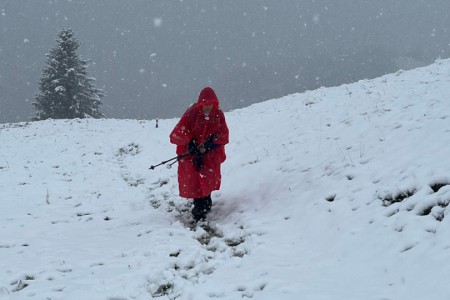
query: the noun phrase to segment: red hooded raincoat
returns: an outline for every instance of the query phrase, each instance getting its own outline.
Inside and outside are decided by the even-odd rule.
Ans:
[[[170,134],[170,142],[177,145],[176,155],[185,154],[188,150],[187,144],[194,138],[199,146],[204,142],[212,135],[216,135],[214,142],[218,147],[207,152],[203,158],[203,166],[198,172],[193,162],[195,155],[189,155],[179,160],[178,167],[178,179],[180,196],[186,198],[199,198],[209,196],[213,190],[220,190],[221,180],[221,176],[220,165],[226,160],[224,145],[229,142],[229,133],[224,114],[219,107],[219,102],[217,96],[212,88],[207,87],[202,90],[198,98],[198,102],[191,106],[183,115],[178,123]],[[205,116],[202,110],[202,105],[213,104],[213,109],[209,116]]]

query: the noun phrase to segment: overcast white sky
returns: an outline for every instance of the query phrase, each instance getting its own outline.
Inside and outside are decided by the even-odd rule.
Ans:
[[[96,85],[109,93],[104,99],[104,111],[109,118],[159,118],[179,116],[196,97],[202,86],[212,85],[217,91],[225,110],[241,107],[256,102],[324,85],[329,86],[364,78],[373,77],[399,69],[428,64],[438,57],[449,57],[450,49],[450,18],[447,13],[450,9],[450,1],[395,0],[369,1],[343,0],[338,2],[330,0],[304,1],[288,0],[236,1],[232,4],[217,0],[169,1],[135,1],[103,0],[92,1],[48,0],[23,1],[0,0],[0,122],[26,121],[34,112],[31,103],[37,90],[38,79],[46,61],[45,53],[54,46],[57,35],[63,27],[72,27],[81,44],[80,54],[93,62],[89,74],[97,79]]]

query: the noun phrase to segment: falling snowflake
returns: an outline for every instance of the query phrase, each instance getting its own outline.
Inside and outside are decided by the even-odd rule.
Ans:
[[[162,23],[162,19],[160,18],[154,18],[153,23],[155,27],[161,27]]]

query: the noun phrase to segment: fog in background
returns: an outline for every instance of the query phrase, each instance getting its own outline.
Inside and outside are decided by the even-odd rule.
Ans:
[[[85,0],[0,0],[0,123],[26,121],[34,114],[33,102],[42,70],[46,64],[46,53],[56,45],[57,34],[64,28],[71,28],[80,42],[79,55],[91,61],[89,75],[96,78],[96,86],[108,93],[103,100],[103,112],[110,118],[145,119],[179,117],[189,104],[195,101],[201,88],[209,84],[216,90],[224,110],[230,110],[268,99],[323,86],[331,86],[428,64],[438,58],[450,58],[450,1],[446,0],[250,0]]]

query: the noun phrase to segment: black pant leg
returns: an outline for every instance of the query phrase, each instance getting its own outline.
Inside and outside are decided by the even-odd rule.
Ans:
[[[205,197],[199,198],[195,198],[194,201],[194,207],[192,210],[192,214],[195,220],[197,221],[205,219],[207,214],[211,209],[212,205],[212,201],[210,195]]]

